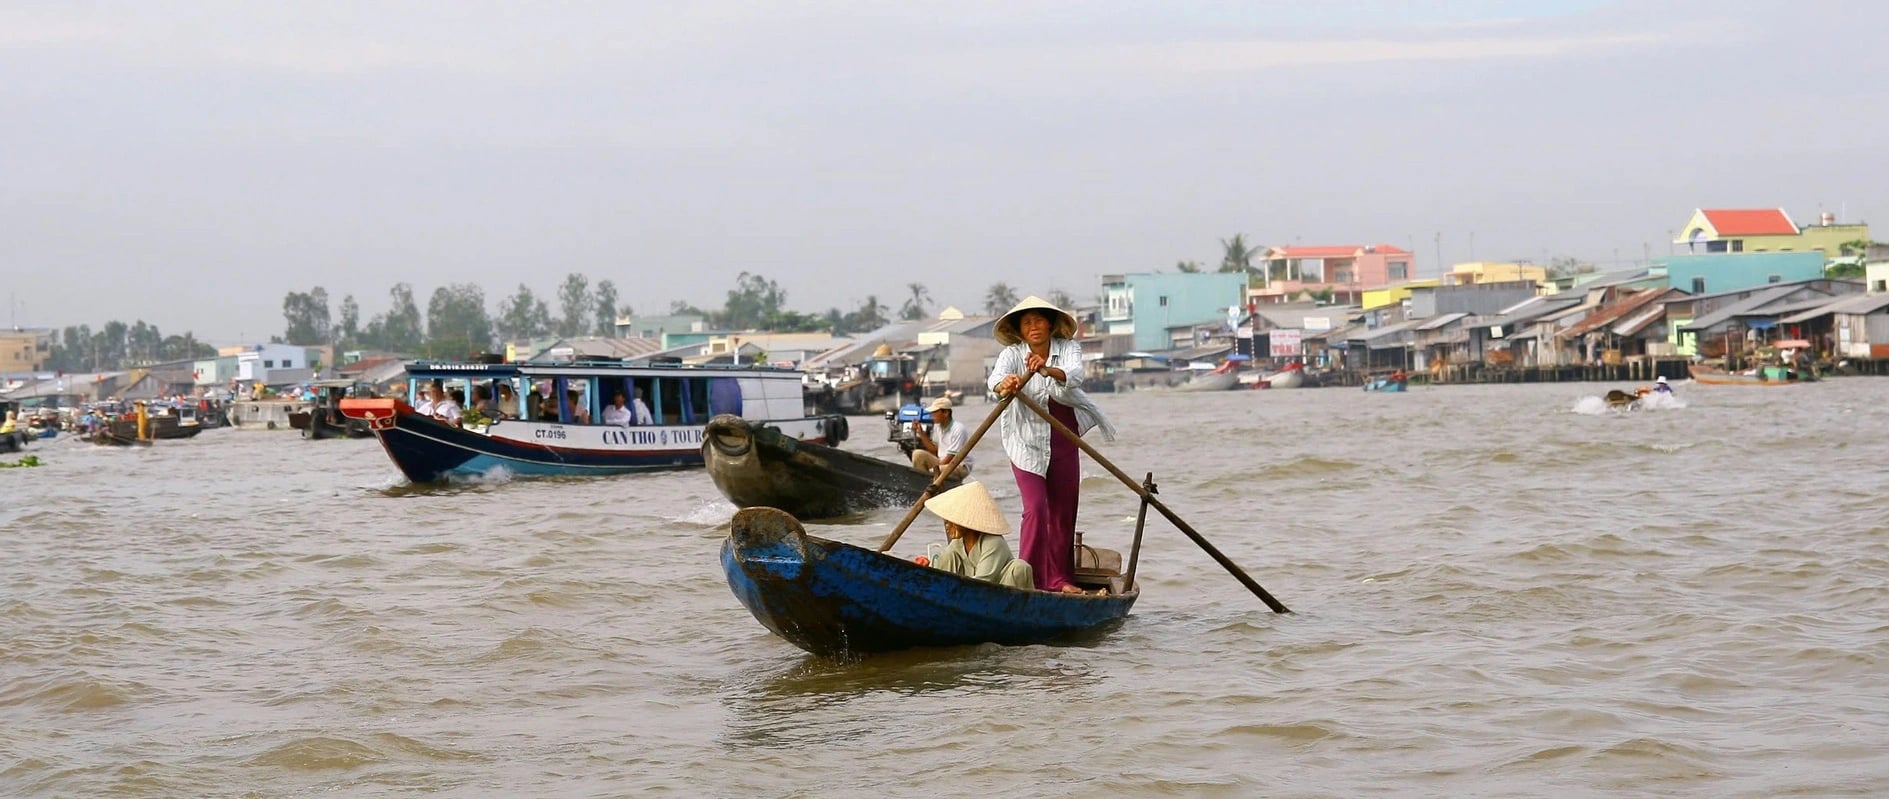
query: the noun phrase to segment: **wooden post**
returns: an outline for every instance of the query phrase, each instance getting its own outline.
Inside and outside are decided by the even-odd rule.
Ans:
[[[1139,507],[1134,536],[1124,582],[1124,590],[1135,590],[1138,558],[1142,543],[1149,503],[1145,496],[1155,494],[1158,490],[1152,479],[1152,472],[1148,472],[1142,486],[1145,493]]]

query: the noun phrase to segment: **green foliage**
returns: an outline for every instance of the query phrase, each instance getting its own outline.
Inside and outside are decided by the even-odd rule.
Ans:
[[[985,300],[984,308],[987,314],[993,316],[1003,314],[1020,301],[1014,289],[1004,282],[998,282],[989,287]]]
[[[0,468],[27,468],[36,467],[44,465],[42,461],[35,455],[27,455],[14,462],[0,461]]]
[[[547,335],[551,329],[551,321],[546,302],[536,297],[527,285],[520,283],[515,293],[500,303],[496,326],[500,338],[509,342],[524,341]]]
[[[493,341],[491,321],[486,311],[483,290],[475,284],[459,283],[437,288],[431,298],[428,309],[427,341],[423,349],[429,357],[451,359],[466,358],[477,352],[489,351]]]
[[[557,335],[567,337],[584,335],[595,326],[593,312],[595,301],[589,291],[588,278],[580,273],[569,273],[558,291],[562,315],[557,326]]]
[[[787,295],[775,281],[743,271],[738,275],[736,288],[728,291],[723,310],[716,320],[721,327],[731,330],[762,329],[782,312]]]
[[[1230,239],[1220,240],[1225,251],[1218,271],[1222,273],[1239,273],[1250,272],[1253,268],[1253,261],[1263,255],[1263,248],[1248,245],[1244,239],[1243,234],[1237,234]]]
[[[1177,271],[1184,273],[1199,273],[1203,270],[1198,262],[1190,261],[1179,261],[1176,265]]]
[[[631,316],[629,306],[619,309],[617,289],[612,281],[606,279],[598,282],[594,290],[593,301],[595,325],[592,331],[594,335],[612,337],[616,336],[616,323],[619,316]]]
[[[305,346],[316,346],[331,343],[333,334],[330,317],[328,296],[324,288],[317,286],[309,292],[290,292],[283,301],[283,311],[287,325],[283,338],[286,343]]]
[[[901,308],[899,319],[912,321],[925,319],[929,316],[926,306],[931,300],[928,290],[923,284],[914,282],[907,285],[910,295]]]

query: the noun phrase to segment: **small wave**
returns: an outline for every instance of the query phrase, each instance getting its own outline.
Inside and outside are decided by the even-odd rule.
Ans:
[[[673,522],[707,528],[715,528],[728,524],[733,515],[738,509],[732,503],[717,500],[705,503],[688,510],[681,515],[668,517]]]
[[[280,768],[301,771],[340,769],[350,769],[385,761],[387,757],[374,748],[352,740],[322,736],[314,736],[294,740],[271,749],[250,759],[246,765]]]
[[[66,712],[80,712],[105,709],[127,704],[135,700],[144,688],[140,685],[112,682],[81,675],[73,675],[45,680],[16,683],[0,693],[0,706],[29,705],[49,705]]]

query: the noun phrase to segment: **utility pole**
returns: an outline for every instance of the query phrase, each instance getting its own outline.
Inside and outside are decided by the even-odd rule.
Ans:
[[[1441,233],[1439,231],[1435,233],[1434,242],[1434,256],[1437,262],[1438,273],[1443,274],[1448,272],[1443,262],[1443,256],[1441,248]]]

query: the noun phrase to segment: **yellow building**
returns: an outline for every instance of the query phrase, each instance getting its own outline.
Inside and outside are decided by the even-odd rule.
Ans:
[[[1531,281],[1544,289],[1552,289],[1552,284],[1548,281],[1547,268],[1531,264],[1502,262],[1467,262],[1454,265],[1448,277],[1452,285],[1466,285],[1499,282]]]
[[[1362,295],[1361,309],[1368,310],[1401,303],[1411,297],[1411,289],[1422,287],[1435,287],[1441,284],[1442,280],[1433,278],[1408,282],[1386,287],[1365,290]]]
[[[1833,214],[1824,213],[1816,225],[1797,226],[1783,209],[1697,209],[1681,230],[1681,235],[1673,243],[1686,246],[1688,254],[1759,252],[1796,252],[1819,251],[1828,259],[1861,255],[1844,245],[1870,237],[1867,224],[1838,224]]]
[[[50,355],[51,331],[17,330],[0,331],[0,374],[34,372],[43,370]]]

